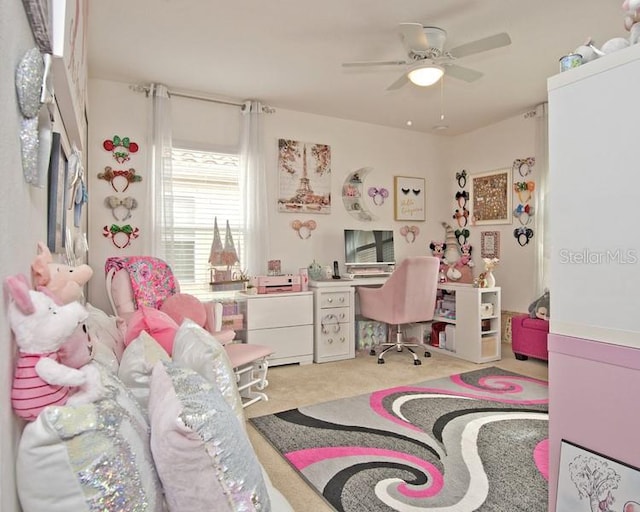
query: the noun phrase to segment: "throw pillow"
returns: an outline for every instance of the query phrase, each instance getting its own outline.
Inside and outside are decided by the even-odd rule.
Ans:
[[[236,415],[245,429],[245,417],[241,398],[237,386],[236,376],[224,346],[210,333],[190,320],[186,320],[179,328],[175,337],[173,351],[173,360],[181,366],[192,369],[216,386]]]
[[[167,298],[159,309],[170,317],[180,326],[185,319],[190,319],[201,327],[205,326],[207,319],[207,313],[204,304],[196,297],[192,295],[183,293],[178,293]]]
[[[22,508],[26,512],[92,512],[98,510],[142,510],[150,512],[161,512],[165,509],[162,492],[149,447],[149,427],[143,412],[118,378],[99,364],[91,363],[98,365],[105,390],[105,397],[94,403],[77,406],[55,406],[46,408],[36,419],[25,426],[19,445],[16,467],[17,488]]]
[[[166,314],[156,309],[151,308],[147,306],[141,306],[132,316],[129,321],[125,338],[125,345],[127,345],[137,338],[142,331],[149,333],[163,348],[171,356],[174,339],[178,326],[174,320]]]
[[[131,392],[145,412],[147,411],[151,373],[156,363],[161,360],[170,360],[171,358],[155,339],[150,336],[146,331],[142,331],[137,338],[128,345],[123,354],[118,371],[118,376]]]
[[[86,307],[89,313],[89,318],[85,321],[89,334],[94,342],[98,341],[102,343],[112,350],[119,362],[125,347],[124,340],[126,329],[125,322],[120,318],[108,315],[100,309],[93,306],[87,302]]]
[[[154,368],[152,376],[149,409],[151,424],[151,448],[158,473],[162,482],[169,510],[173,512],[236,511],[270,511],[269,497],[260,466],[245,431],[241,428],[236,417],[217,388],[194,371],[179,366],[172,362],[158,362]]]

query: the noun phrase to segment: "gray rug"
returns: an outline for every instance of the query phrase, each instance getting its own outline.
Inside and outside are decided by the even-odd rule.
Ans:
[[[548,383],[493,367],[464,373],[411,386],[404,386],[251,419],[254,426],[325,499],[335,510],[349,512],[416,511],[463,512],[479,511],[504,512],[547,512],[548,448]]]

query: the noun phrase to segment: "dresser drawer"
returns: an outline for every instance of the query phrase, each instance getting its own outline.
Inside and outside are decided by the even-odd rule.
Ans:
[[[271,328],[313,324],[313,296],[310,294],[303,294],[299,295],[277,296],[273,295],[247,299],[247,330]]]
[[[338,291],[336,292],[322,292],[320,299],[320,308],[350,307],[350,293],[347,291]]]
[[[321,327],[323,328],[330,327],[335,324],[346,322],[350,321],[351,317],[350,308],[346,307],[339,308],[330,308],[319,310]]]
[[[350,357],[350,347],[352,342],[349,331],[349,325],[345,323],[330,328],[328,333],[322,333],[315,347],[316,351],[315,358],[317,362],[327,358],[334,358],[338,356]]]

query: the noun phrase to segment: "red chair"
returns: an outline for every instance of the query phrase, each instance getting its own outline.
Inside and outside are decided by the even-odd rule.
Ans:
[[[360,312],[362,316],[394,326],[395,334],[395,341],[389,341],[380,345],[382,349],[378,356],[378,364],[384,364],[384,355],[394,347],[400,352],[405,348],[413,355],[414,365],[420,365],[421,361],[418,357],[413,348],[424,348],[424,344],[416,343],[408,343],[404,341],[401,326],[412,322],[432,321],[434,314],[440,261],[437,257],[425,256],[407,258],[403,260],[382,287],[376,288],[361,286],[356,287],[360,302]],[[425,350],[425,357],[430,357],[430,353]],[[376,355],[375,349],[371,349],[371,355]],[[393,336],[389,328],[389,337]]]

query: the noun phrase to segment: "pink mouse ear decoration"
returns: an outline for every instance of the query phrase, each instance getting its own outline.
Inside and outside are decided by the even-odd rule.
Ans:
[[[400,230],[400,234],[405,237],[406,243],[414,243],[419,232],[419,228],[414,225],[410,226],[405,224]]]
[[[368,195],[372,198],[375,205],[379,206],[383,204],[385,199],[390,195],[387,189],[383,187],[377,188],[379,187],[370,187],[368,190]]]
[[[298,235],[301,239],[308,239],[311,235],[311,231],[315,230],[317,226],[317,222],[311,219],[306,221],[294,220],[291,225],[294,230],[297,231]]]

